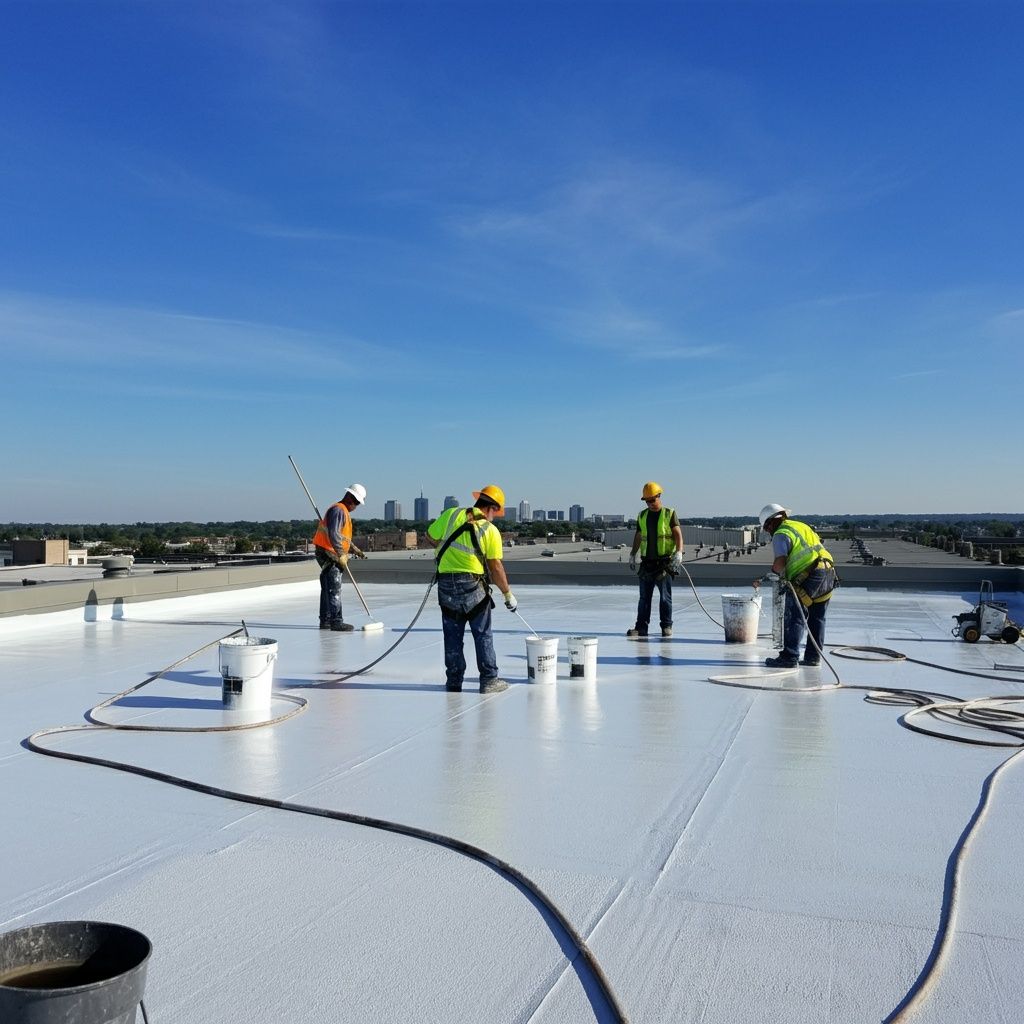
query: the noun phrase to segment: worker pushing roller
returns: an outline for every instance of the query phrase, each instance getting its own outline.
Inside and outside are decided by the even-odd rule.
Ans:
[[[676,511],[662,504],[662,488],[657,482],[649,481],[643,485],[642,498],[646,506],[638,515],[637,528],[630,553],[629,566],[632,571],[637,571],[637,552],[640,554],[639,577],[639,598],[635,625],[626,632],[627,638],[642,638],[648,635],[654,588],[659,590],[659,617],[662,637],[672,636],[672,578],[682,565],[684,547],[683,536]]]
[[[502,561],[502,539],[492,520],[504,516],[505,497],[501,488],[491,484],[474,493],[475,505],[469,508],[446,509],[428,528],[428,540],[436,549],[438,599],[441,608],[447,691],[461,692],[466,665],[463,647],[465,627],[468,621],[474,640],[481,694],[498,693],[508,688],[507,682],[499,677],[491,627],[491,609],[495,606],[489,594],[492,582],[502,592],[506,608],[515,613],[518,604],[510,589]]]
[[[784,507],[775,502],[762,507],[759,518],[763,530],[772,536],[773,554],[772,571],[785,581],[784,646],[778,656],[766,658],[765,664],[770,667],[791,668],[798,665],[815,666],[820,665],[820,653],[824,646],[825,622],[828,603],[837,584],[834,560],[815,531],[808,525],[792,518]],[[804,630],[804,616],[797,604],[797,598],[805,610],[809,634],[802,661],[799,657]]]
[[[328,508],[324,516],[319,522],[313,541],[316,548],[316,558],[320,568],[320,588],[319,627],[323,630],[329,629],[338,632],[350,632],[354,629],[353,625],[344,621],[342,611],[342,589],[343,571],[347,565],[350,553],[362,559],[367,556],[352,542],[352,521],[350,513],[365,501],[366,491],[362,484],[354,483],[346,491],[342,498]]]

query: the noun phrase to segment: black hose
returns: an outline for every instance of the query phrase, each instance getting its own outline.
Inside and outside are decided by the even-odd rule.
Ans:
[[[628,1018],[600,964],[586,942],[551,898],[519,869],[484,849],[440,833],[383,819],[234,791],[120,761],[52,749],[41,745],[39,741],[44,737],[78,731],[96,731],[104,729],[157,732],[221,732],[258,728],[279,723],[304,711],[309,704],[305,699],[281,693],[274,695],[298,706],[284,715],[253,724],[199,727],[148,726],[103,722],[95,717],[96,713],[159,678],[172,669],[225,639],[246,630],[242,627],[201,647],[139,683],[94,706],[85,716],[93,724],[55,727],[36,731],[22,742],[26,748],[42,755],[114,769],[195,792],[253,805],[350,823],[406,836],[446,848],[488,866],[523,890],[554,919],[578,955],[569,961],[575,965],[577,957],[582,959],[616,1024],[628,1024]],[[435,574],[414,619],[395,643],[385,653],[363,668],[342,676],[348,678],[366,671],[385,657],[404,639],[422,612],[436,578]]]

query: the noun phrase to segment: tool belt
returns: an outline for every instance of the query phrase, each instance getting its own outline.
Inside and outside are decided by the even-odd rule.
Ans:
[[[831,561],[820,557],[789,581],[802,605],[806,607],[828,601],[839,582],[838,576]],[[803,586],[811,573],[820,568],[826,571],[825,581],[827,588],[811,594]]]
[[[488,606],[493,609],[495,604],[490,594],[490,588],[484,583],[484,597],[468,611],[450,608],[439,602],[442,617],[447,618],[461,625],[477,617]]]

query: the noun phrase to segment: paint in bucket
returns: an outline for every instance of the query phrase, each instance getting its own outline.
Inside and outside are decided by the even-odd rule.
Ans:
[[[270,638],[247,636],[235,636],[221,640],[219,646],[219,663],[223,682],[222,691],[223,704],[226,709],[234,711],[249,711],[268,710],[271,704],[273,673],[278,651],[278,642]]]
[[[149,939],[139,931],[117,924],[94,921],[57,921],[30,926],[0,935],[0,1019],[9,1024],[60,1024],[71,1020],[83,1024],[135,1024],[137,1007],[144,995],[147,962],[152,949]]]
[[[751,596],[728,594],[722,596],[723,612],[723,623],[726,643],[756,643],[761,604],[761,595],[756,593]]]
[[[557,675],[558,638],[537,637],[526,637],[527,655],[528,679],[536,683],[556,683]]]
[[[593,636],[572,636],[567,638],[567,645],[570,669],[570,678],[596,679],[597,663],[597,650],[598,638]]]

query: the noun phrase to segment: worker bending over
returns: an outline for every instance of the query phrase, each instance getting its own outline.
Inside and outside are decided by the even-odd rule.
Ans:
[[[763,530],[772,536],[773,554],[772,572],[781,575],[790,586],[786,587],[784,623],[784,647],[778,656],[767,658],[765,664],[770,667],[789,668],[797,665],[816,666],[820,664],[820,653],[824,646],[826,610],[837,582],[833,559],[814,530],[806,524],[790,518],[787,510],[779,504],[771,503],[763,507],[759,517]],[[802,660],[798,662],[800,646],[804,631],[804,617],[794,597],[794,590],[806,612],[809,635]]]
[[[659,614],[662,637],[672,636],[672,578],[682,565],[684,542],[676,511],[661,504],[662,488],[653,480],[643,485],[642,498],[647,507],[639,513],[629,561],[630,570],[636,571],[637,565],[636,555],[640,552],[639,583],[639,598],[635,625],[625,635],[632,638],[646,637],[648,633],[654,588],[659,590]]]
[[[491,610],[495,605],[489,594],[492,582],[503,593],[506,607],[514,613],[518,604],[510,589],[502,561],[502,538],[492,520],[504,516],[504,493],[498,486],[488,485],[473,494],[476,501],[474,507],[446,509],[427,529],[428,540],[437,550],[438,598],[442,615],[447,692],[461,692],[466,665],[463,648],[465,626],[468,621],[473,636],[482,695],[507,690],[508,683],[499,677],[491,627]]]
[[[343,621],[341,595],[343,574],[350,552],[360,558],[367,556],[352,543],[352,522],[350,513],[366,500],[366,490],[360,483],[351,485],[340,500],[328,508],[324,518],[320,520],[313,540],[316,550],[316,558],[320,568],[320,588],[319,629],[343,632],[353,631],[354,626]]]

